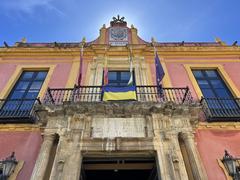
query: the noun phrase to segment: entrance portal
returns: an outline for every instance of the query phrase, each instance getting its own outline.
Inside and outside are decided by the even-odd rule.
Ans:
[[[157,171],[155,160],[156,159],[150,158],[84,158],[83,161],[81,175],[80,180],[135,180],[158,180]]]

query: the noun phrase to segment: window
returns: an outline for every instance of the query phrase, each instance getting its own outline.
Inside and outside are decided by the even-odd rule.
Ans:
[[[129,71],[109,71],[108,74],[108,85],[113,86],[127,86],[128,82],[129,82],[130,76],[131,75]],[[133,75],[133,84],[135,84],[134,72]]]
[[[220,76],[217,70],[193,70],[193,73],[201,90],[204,97],[203,101],[206,102],[207,107],[208,111],[205,112],[205,113],[209,119],[212,118],[227,118],[232,117],[234,118],[239,117],[240,109],[238,104],[234,98],[230,91]]]
[[[231,98],[233,97],[231,93],[219,75],[217,71],[218,70],[193,70],[193,73],[202,92],[205,98]]]
[[[19,79],[10,93],[6,100],[4,106],[3,104],[2,112],[6,115],[15,116],[13,115],[22,116],[27,115],[30,111],[31,110],[36,98],[37,98],[38,94],[45,79],[47,74],[47,71],[24,71],[21,75]]]

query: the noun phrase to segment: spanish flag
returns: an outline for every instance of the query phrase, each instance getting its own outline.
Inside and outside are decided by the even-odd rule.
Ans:
[[[136,87],[134,86],[115,87],[109,86],[103,86],[103,101],[108,101],[125,100],[135,100],[137,99],[136,94]]]

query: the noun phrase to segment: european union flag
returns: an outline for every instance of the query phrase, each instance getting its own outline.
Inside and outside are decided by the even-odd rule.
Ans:
[[[122,100],[136,100],[136,87],[134,86],[117,87],[108,86],[103,86],[103,101],[107,101]]]
[[[156,81],[157,85],[160,85],[160,83],[162,80],[165,74],[165,73],[162,66],[160,62],[160,60],[158,56],[157,52],[155,52],[155,61],[156,75]]]

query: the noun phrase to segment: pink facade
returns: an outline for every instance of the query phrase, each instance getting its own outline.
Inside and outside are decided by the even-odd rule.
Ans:
[[[17,179],[20,180],[25,180],[30,179],[33,168],[39,152],[41,146],[42,140],[41,134],[39,131],[33,132],[28,132],[12,131],[1,132],[0,130],[0,150],[1,148],[0,155],[0,159],[3,159],[7,157],[14,151],[15,153],[16,159],[19,160],[24,161],[24,164],[22,169],[19,174]]]
[[[228,150],[232,155],[236,157],[240,157],[239,143],[240,137],[240,132],[237,130],[224,130],[224,127],[220,128],[204,129],[197,129],[195,136],[196,141],[199,152],[207,173],[209,180],[221,180],[226,178],[225,174],[218,164],[217,160],[222,158],[224,154],[224,150]],[[190,89],[193,96],[196,101],[198,98],[192,83],[190,79],[184,66],[184,64],[198,64],[199,66],[208,64],[213,65],[211,64],[218,65],[222,65],[225,71],[233,82],[236,87],[240,90],[240,75],[239,77],[240,63],[238,62],[228,62],[229,58],[221,59],[222,61],[220,62],[211,62],[212,58],[205,58],[209,60],[209,63],[203,62],[200,61],[202,60],[193,58],[190,62],[167,62],[170,58],[165,60],[165,62],[173,87],[177,87],[188,86]],[[204,115],[202,112],[199,118],[203,121],[205,121]],[[185,59],[178,59],[181,60],[187,60]],[[227,62],[221,62],[225,60]],[[218,123],[221,125],[221,122]],[[211,123],[208,124],[211,125]]]
[[[49,64],[50,65],[56,65],[56,66],[52,75],[48,86],[54,88],[61,87],[65,87],[65,86],[67,82],[72,65],[72,63],[44,63],[45,65]],[[5,87],[12,75],[15,71],[17,66],[19,65],[23,65],[22,66],[31,64],[32,66],[32,63],[23,63],[19,64],[13,63],[11,64],[7,63],[5,64],[1,64],[0,69],[0,75],[1,79],[0,84],[0,91],[2,91],[4,87]],[[36,63],[34,63],[34,65],[39,65]],[[40,62],[42,61],[38,61],[42,64],[44,64]]]
[[[209,65],[218,67],[220,65],[227,74],[235,86],[240,90],[240,64],[239,57],[234,54],[237,47],[223,45],[221,42],[203,43],[170,43],[146,42],[139,37],[135,28],[128,28],[126,23],[123,33],[123,36],[116,31],[115,35],[120,36],[113,45],[109,41],[114,42],[114,34],[109,33],[112,26],[108,28],[103,27],[100,31],[100,37],[91,42],[67,43],[27,43],[23,42],[11,48],[7,47],[2,47],[2,52],[3,56],[0,56],[0,93],[6,88],[10,89],[9,81],[19,65],[23,67],[34,66],[54,67],[53,73],[47,77],[49,81],[47,85],[49,88],[60,88],[59,92],[54,89],[52,94],[48,93],[48,103],[42,105],[51,105],[51,107],[45,108],[44,113],[59,103],[55,103],[60,99],[62,100],[60,104],[82,102],[88,102],[88,96],[94,104],[94,95],[100,97],[96,102],[100,101],[104,92],[101,87],[101,92],[93,92],[92,90],[76,91],[76,88],[69,90],[64,89],[69,82],[77,84],[79,67],[74,67],[80,59],[80,51],[82,44],[84,47],[82,81],[81,85],[100,85],[93,82],[89,82],[89,79],[96,79],[101,80],[102,77],[96,77],[103,70],[104,62],[102,57],[107,56],[114,59],[128,58],[129,54],[129,50],[126,45],[132,46],[134,59],[134,71],[140,74],[135,77],[140,79],[143,75],[147,75],[151,82],[136,85],[156,85],[156,69],[154,61],[154,46],[156,45],[159,57],[163,62],[172,85],[172,89],[176,89],[180,87],[185,90],[182,96],[178,95],[178,91],[174,97],[179,100],[180,104],[192,106],[192,99],[185,87],[188,86],[195,102],[199,102],[199,97],[192,81],[184,65],[189,65],[194,64],[201,68],[201,64],[206,69]],[[195,128],[195,124],[188,128],[187,135],[191,136],[192,130],[195,131],[195,140],[202,161],[207,173],[209,180],[218,180],[226,179],[224,173],[217,161],[223,157],[225,148],[234,156],[240,157],[239,141],[240,137],[239,125],[232,124],[225,116],[225,120],[227,128],[220,122],[214,122],[214,126],[207,122],[203,110],[202,110],[197,121],[198,125]],[[9,126],[1,125],[0,132],[0,159],[7,158],[14,150],[17,160],[24,161],[24,165],[16,180],[26,180],[30,179],[42,142],[42,138],[41,133],[47,129],[53,129],[59,130],[58,127],[62,127],[58,124],[52,128],[46,125],[47,118],[38,123],[34,123],[38,128],[31,130],[32,124],[22,124],[23,128],[17,131],[13,123]],[[158,99],[165,99],[163,94],[159,94],[159,88],[155,87],[156,93],[150,92],[145,87],[141,96],[149,93],[153,98],[154,103],[162,103]],[[122,71],[119,64],[110,59],[110,63],[116,67],[116,70]],[[174,128],[174,133],[180,133],[186,127]],[[23,95],[29,94],[26,90],[33,89],[25,87]],[[19,98],[21,102],[15,109],[19,110],[23,99]],[[0,108],[5,113],[4,108],[5,104],[1,103]],[[9,117],[3,115],[2,124]],[[22,123],[20,117],[14,122]],[[77,93],[85,94],[82,99]],[[23,57],[26,52],[30,54],[25,58]],[[201,106],[196,106],[196,112]],[[89,78],[89,73],[94,73]],[[83,126],[90,126],[90,120],[87,125]],[[119,23],[114,25],[119,27]],[[35,54],[38,50],[40,54]],[[75,77],[70,77],[71,73]],[[185,103],[187,97],[189,101]],[[140,102],[146,103],[142,99]],[[11,113],[13,108],[9,108]],[[89,139],[93,139],[92,134]],[[52,98],[55,94],[55,100]],[[31,113],[35,111],[30,109]],[[228,48],[232,48],[228,52]],[[146,98],[146,101],[151,98]]]
[[[166,59],[166,65],[172,84],[173,87],[178,87],[187,86],[189,87],[194,98],[195,99],[197,100],[198,99],[194,88],[193,87],[191,80],[190,80],[188,75],[184,66],[184,64],[193,64],[204,65],[208,64],[210,65],[212,64],[217,65],[215,64],[221,65],[225,68],[224,69],[236,86],[240,89],[240,80],[239,75],[240,63],[227,62],[228,59],[226,59],[226,62],[216,62],[210,63],[211,60],[209,58],[209,63],[203,62],[199,61],[201,60],[195,59],[193,58],[191,62],[187,63],[168,63]]]
[[[202,160],[208,175],[209,180],[221,180],[226,178],[226,177],[223,172],[223,171],[218,164],[217,160],[222,159],[224,152],[224,150],[228,150],[233,156],[239,157],[240,155],[239,142],[238,144],[240,137],[240,132],[236,130],[224,130],[224,128],[221,130],[208,130],[200,129],[202,130],[197,130],[195,138],[196,138],[197,146]]]
[[[42,141],[41,133],[40,130],[31,132],[32,131],[24,131],[20,132],[16,131],[9,129],[11,130],[5,131],[0,131],[0,160],[9,156],[11,152],[15,151],[16,159],[19,160],[24,161],[24,165],[17,177],[17,180],[26,180],[30,179],[32,171],[40,149]],[[72,66],[72,63],[41,63],[41,60],[38,62],[45,65],[56,65],[53,73],[50,79],[48,86],[54,88],[61,87],[65,87],[66,83],[67,83]],[[0,84],[0,92],[7,84],[12,75],[15,71],[18,65],[39,65],[35,61],[34,64],[29,61],[29,63],[8,63],[0,65],[0,75],[1,79]]]

